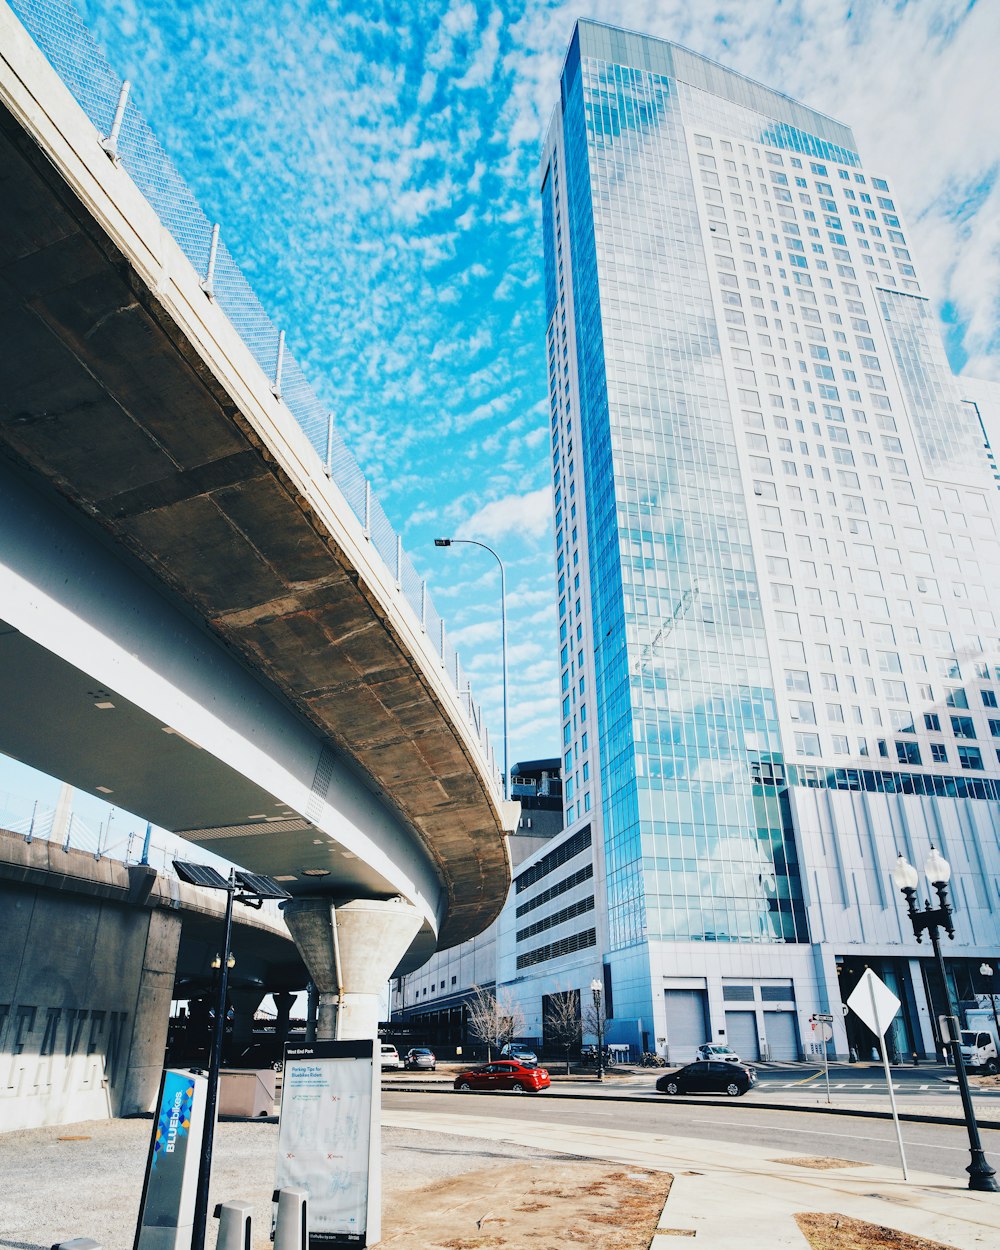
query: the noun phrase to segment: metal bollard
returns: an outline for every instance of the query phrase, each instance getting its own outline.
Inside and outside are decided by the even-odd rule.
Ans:
[[[76,1237],[53,1245],[50,1250],[103,1250],[102,1245],[89,1237]]]
[[[217,1205],[214,1216],[220,1220],[216,1250],[252,1250],[252,1203],[240,1200],[234,1200]]]
[[[274,1250],[308,1250],[309,1229],[308,1224],[308,1196],[306,1190],[299,1188],[285,1188],[274,1192],[273,1199],[277,1204],[277,1209],[274,1232]]]

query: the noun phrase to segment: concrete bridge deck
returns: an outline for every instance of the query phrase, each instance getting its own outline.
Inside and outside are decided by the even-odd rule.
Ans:
[[[292,894],[406,898],[422,916],[421,930],[400,967],[482,930],[498,913],[511,878],[504,832],[513,822],[486,754],[437,653],[387,567],[262,370],[127,172],[101,149],[101,136],[6,5],[0,4],[0,413],[0,749],[252,868],[279,876]]]

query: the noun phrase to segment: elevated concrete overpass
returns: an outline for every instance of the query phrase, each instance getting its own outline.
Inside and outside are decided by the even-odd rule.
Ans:
[[[432,638],[400,590],[400,561],[390,570],[259,364],[132,179],[8,6],[0,5],[0,504],[0,749],[251,868],[277,877],[296,898],[288,918],[321,994],[321,1023],[333,1029],[333,1008],[362,992],[367,1005],[350,1029],[370,1032],[372,984],[482,930],[497,915],[511,879],[504,832],[516,823],[483,744]],[[342,915],[341,944],[379,957],[336,976],[330,938]]]

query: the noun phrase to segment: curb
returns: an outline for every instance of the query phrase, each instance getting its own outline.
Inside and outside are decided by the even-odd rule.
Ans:
[[[610,1101],[695,1106],[733,1106],[733,1100],[676,1097],[642,1094],[599,1094],[586,1091],[564,1091],[550,1085],[545,1097],[570,1100],[606,1102]],[[891,1112],[826,1106],[805,1106],[783,1103],[753,1101],[753,1106],[760,1110],[770,1110],[804,1114],[819,1114],[881,1120],[892,1120]],[[907,1112],[899,1112],[898,1119],[902,1122],[932,1124],[962,1127],[966,1121],[959,1117]],[[428,1093],[456,1092],[448,1086],[427,1084],[406,1086],[393,1083],[383,1087],[383,1092]],[[987,1119],[977,1114],[977,1125],[984,1129],[1000,1129],[1000,1119]],[[492,1091],[490,1096],[521,1098],[522,1095],[507,1091]]]

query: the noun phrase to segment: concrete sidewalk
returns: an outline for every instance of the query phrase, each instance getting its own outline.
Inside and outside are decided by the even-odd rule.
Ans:
[[[663,1231],[655,1236],[649,1250],[670,1250],[677,1245],[677,1233],[694,1235],[701,1250],[770,1250],[808,1247],[793,1218],[796,1212],[833,1212],[946,1243],[961,1250],[980,1250],[1000,1244],[1000,1198],[968,1191],[961,1180],[914,1172],[905,1183],[897,1169],[874,1165],[843,1166],[820,1171],[789,1160],[781,1149],[705,1142],[679,1137],[596,1128],[566,1127],[548,1123],[517,1124],[488,1117],[385,1110],[384,1124],[460,1138],[475,1138],[672,1173],[674,1182],[659,1223]]]

